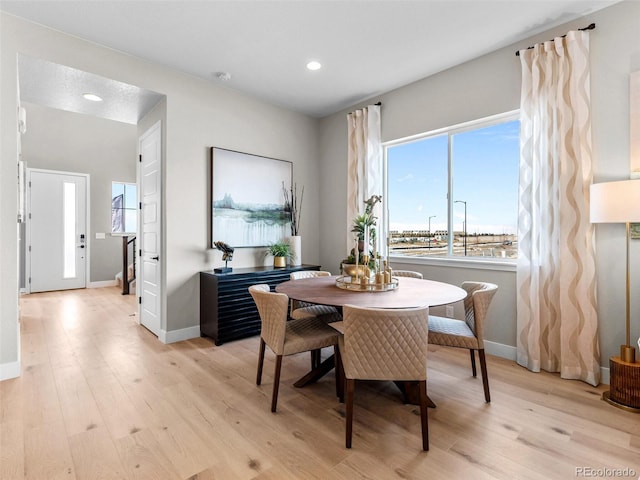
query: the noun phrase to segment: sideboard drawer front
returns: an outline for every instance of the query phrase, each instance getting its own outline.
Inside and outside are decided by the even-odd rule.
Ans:
[[[276,285],[290,279],[290,272],[304,270],[320,270],[320,265],[302,265],[300,266],[283,268],[263,267],[234,269],[231,273],[217,274],[212,271],[200,272],[200,319],[201,335],[211,337],[217,346],[225,342],[256,335],[260,333],[261,321],[254,302],[248,291],[249,287],[256,284],[268,284],[273,292]]]

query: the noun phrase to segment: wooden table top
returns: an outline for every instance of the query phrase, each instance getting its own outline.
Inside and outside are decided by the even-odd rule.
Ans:
[[[406,308],[443,305],[460,301],[466,297],[466,293],[462,288],[442,282],[406,277],[399,277],[399,285],[397,289],[381,292],[354,291],[342,289],[336,286],[336,276],[329,277],[316,277],[286,281],[276,286],[276,292],[287,294],[290,298],[317,304],[336,306],[351,305],[372,308]]]

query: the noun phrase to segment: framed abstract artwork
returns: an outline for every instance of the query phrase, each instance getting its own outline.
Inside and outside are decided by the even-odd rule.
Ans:
[[[292,162],[229,150],[211,146],[211,242],[221,241],[233,247],[260,247],[282,241],[290,230],[289,216],[285,213],[283,187],[290,190],[293,173],[293,166]]]

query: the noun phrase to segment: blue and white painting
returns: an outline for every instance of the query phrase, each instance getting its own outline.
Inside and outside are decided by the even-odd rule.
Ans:
[[[283,184],[286,189],[290,189],[292,178],[292,164],[291,162],[212,147],[212,241],[222,241],[233,247],[259,247],[282,241],[290,230],[289,216],[284,207]]]

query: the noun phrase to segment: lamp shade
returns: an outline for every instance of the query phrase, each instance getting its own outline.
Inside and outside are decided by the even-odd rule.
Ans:
[[[621,181],[608,182],[596,184],[592,184],[590,188],[590,219],[591,223],[617,223],[640,222],[640,180],[625,180]]]

